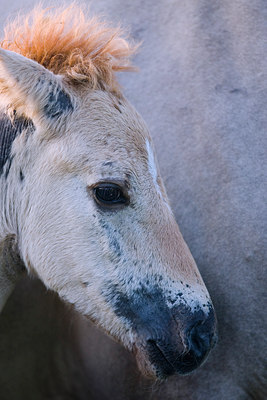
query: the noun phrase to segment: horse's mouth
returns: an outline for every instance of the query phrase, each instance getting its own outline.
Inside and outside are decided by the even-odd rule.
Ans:
[[[176,372],[174,366],[170,360],[166,357],[160,348],[157,344],[156,341],[150,340],[147,345],[149,358],[153,366],[155,366],[156,370],[156,376],[163,379],[174,374]]]
[[[164,349],[153,340],[149,340],[146,346],[135,346],[135,353],[138,365],[139,368],[143,375],[149,378],[159,379],[164,380],[169,377],[176,374],[181,375],[186,375],[198,368],[205,360],[209,352],[207,351],[205,355],[201,357],[197,357],[194,353],[190,351],[181,355],[177,352],[166,349]]]

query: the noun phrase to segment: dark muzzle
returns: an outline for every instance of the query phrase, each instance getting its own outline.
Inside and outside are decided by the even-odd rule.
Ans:
[[[213,310],[212,308],[207,316],[201,311],[194,313],[189,312],[185,313],[181,320],[181,314],[177,306],[173,317],[169,322],[169,328],[167,332],[165,327],[162,331],[159,326],[156,332],[153,330],[149,336],[148,330],[145,342],[143,345],[143,350],[146,354],[155,371],[156,375],[161,379],[176,373],[181,374],[185,374],[189,373],[201,365],[206,358],[210,350],[215,344],[217,339],[216,330],[216,322]],[[181,306],[184,311],[185,307]]]
[[[206,358],[209,352],[216,342],[217,338],[216,329],[216,319],[214,310],[211,304],[205,304],[205,313],[201,307],[196,305],[193,310],[185,304],[176,305],[172,308],[168,307],[163,291],[159,288],[155,288],[149,291],[144,288],[135,291],[131,297],[129,297],[114,289],[112,292],[112,301],[114,310],[118,316],[121,316],[129,322],[133,332],[135,332],[136,340],[134,346],[138,363],[141,370],[145,375],[157,376],[159,378],[165,378],[175,373],[186,374],[197,368]]]

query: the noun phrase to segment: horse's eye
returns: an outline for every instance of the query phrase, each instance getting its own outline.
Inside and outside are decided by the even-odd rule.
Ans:
[[[120,205],[126,204],[128,200],[123,193],[122,189],[117,185],[116,184],[108,183],[102,183],[95,187],[94,190],[94,195],[97,202],[101,205],[107,206]]]

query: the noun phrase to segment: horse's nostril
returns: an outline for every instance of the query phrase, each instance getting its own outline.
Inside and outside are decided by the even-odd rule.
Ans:
[[[209,323],[199,321],[193,326],[189,332],[187,337],[188,343],[188,349],[190,353],[199,359],[204,359],[204,358],[211,348],[213,343],[214,337],[214,332],[211,333]]]
[[[199,331],[199,324],[197,324],[197,325],[193,327],[189,333],[188,338],[188,345],[190,350],[194,352],[195,356],[199,358],[203,356],[203,353],[205,353],[209,347],[208,343],[209,341],[207,335],[204,334]]]

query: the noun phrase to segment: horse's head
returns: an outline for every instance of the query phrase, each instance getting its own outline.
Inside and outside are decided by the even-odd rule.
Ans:
[[[0,85],[7,104],[11,104],[16,111],[32,120],[35,128],[33,133],[22,132],[13,143],[13,161],[10,171],[10,185],[16,186],[14,212],[10,222],[17,234],[21,256],[28,270],[40,277],[47,287],[57,292],[61,297],[127,347],[135,352],[141,370],[148,375],[165,377],[176,372],[183,374],[190,372],[201,364],[214,344],[216,327],[215,315],[210,298],[195,263],[174,219],[158,169],[150,136],[142,119],[121,94],[99,88],[93,89],[84,85],[71,85],[65,78],[54,74],[35,62],[15,53],[0,50]]]

